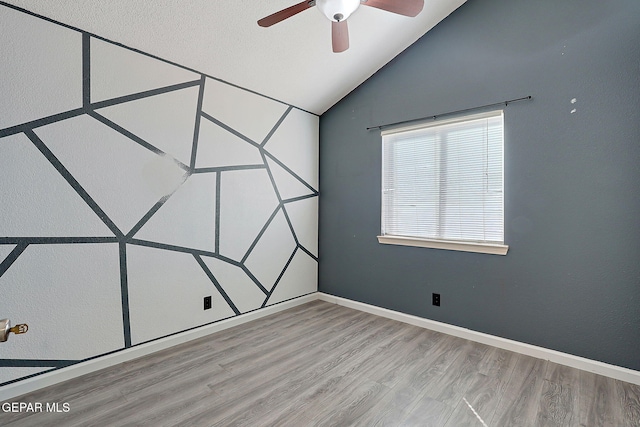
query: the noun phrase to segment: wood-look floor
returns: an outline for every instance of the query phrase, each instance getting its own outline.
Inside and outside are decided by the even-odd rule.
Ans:
[[[15,402],[67,402],[70,408],[68,413],[0,413],[0,425],[21,426],[298,426],[623,426],[640,426],[640,387],[605,377],[375,316],[332,304],[316,301],[179,346],[75,379],[11,400]]]

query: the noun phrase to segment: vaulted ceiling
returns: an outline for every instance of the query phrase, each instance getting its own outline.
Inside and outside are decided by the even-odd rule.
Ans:
[[[334,54],[331,48],[331,23],[314,7],[269,28],[258,27],[257,20],[294,4],[299,0],[276,0],[266,1],[244,0],[96,0],[90,1],[68,0],[4,0],[27,10],[171,61],[317,114],[321,114],[423,35],[467,0],[426,0],[423,11],[413,19],[369,7],[361,7],[349,18],[350,48],[345,52]]]

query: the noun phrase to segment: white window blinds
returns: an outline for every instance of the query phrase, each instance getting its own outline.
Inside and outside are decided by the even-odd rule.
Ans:
[[[382,235],[400,236],[427,239],[502,244],[504,240],[503,165],[503,111],[498,111],[439,123],[408,127],[382,132],[383,155],[382,188]]]

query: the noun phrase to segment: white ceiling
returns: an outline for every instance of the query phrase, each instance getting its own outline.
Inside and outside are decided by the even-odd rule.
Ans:
[[[269,28],[258,27],[257,20],[300,1],[298,0],[134,0],[4,0],[9,3],[64,23],[171,61],[317,114],[321,114],[441,21],[467,0],[426,0],[423,11],[414,19],[371,8],[362,6],[349,18],[350,49],[336,55],[331,48],[331,23],[314,7]]]

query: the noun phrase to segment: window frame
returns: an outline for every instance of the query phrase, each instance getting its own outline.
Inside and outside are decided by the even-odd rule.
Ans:
[[[381,165],[381,190],[380,233],[377,237],[379,243],[384,244],[419,247],[500,255],[506,255],[510,246],[504,244],[505,205],[504,200],[504,187],[505,183],[504,168],[504,110],[494,110],[477,114],[461,116],[445,120],[418,123],[411,125],[382,130],[381,137],[382,160]],[[384,222],[384,203],[385,171],[384,155],[385,145],[383,136],[459,123],[463,123],[484,118],[498,117],[502,117],[502,206],[503,228],[503,243],[439,239],[383,234]]]

